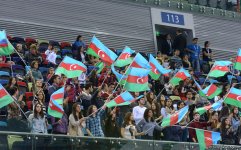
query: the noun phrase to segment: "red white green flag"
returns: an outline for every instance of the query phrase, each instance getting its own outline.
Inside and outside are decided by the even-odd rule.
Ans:
[[[241,70],[241,48],[238,50],[238,54],[236,58],[236,61],[234,65],[234,69]]]
[[[215,132],[199,129],[195,129],[199,145],[200,149],[200,150],[204,150],[209,148],[212,145],[217,144],[218,141],[221,140],[221,136],[219,132]]]
[[[128,72],[128,74],[125,85],[124,86],[124,87],[127,91],[136,92],[146,91],[149,90],[148,79],[148,75],[150,71],[150,70],[145,69],[141,68],[139,68],[131,67]]]
[[[0,108],[1,108],[8,105],[9,104],[13,102],[14,102],[14,100],[11,96],[10,94],[9,96],[9,94],[1,84],[0,85]]]
[[[55,72],[55,74],[63,74],[68,78],[73,78],[78,77],[84,72],[87,70],[86,66],[81,62],[67,56],[66,55],[58,67]]]
[[[228,71],[229,73],[229,69],[228,66],[222,66],[217,65],[213,66],[208,75],[210,77],[217,77],[215,78],[219,77],[221,77],[224,76]]]
[[[127,46],[126,46],[118,58],[115,62],[114,65],[118,67],[123,67],[132,63],[133,59],[132,57],[131,59],[131,54],[135,53],[135,51],[130,48]]]
[[[232,87],[229,92],[224,101],[224,103],[239,107],[240,109],[241,107],[241,90],[239,89],[235,89],[237,88]]]
[[[176,124],[178,123],[184,118],[188,111],[189,107],[187,106],[186,106],[174,114],[167,117],[163,119],[161,126],[163,127],[167,126],[171,126]]]
[[[182,81],[189,77],[191,77],[191,76],[188,71],[182,68],[181,68],[169,82],[174,86],[178,85],[180,81]]]

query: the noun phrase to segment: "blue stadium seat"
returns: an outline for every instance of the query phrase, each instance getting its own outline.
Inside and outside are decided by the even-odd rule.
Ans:
[[[15,62],[16,65],[20,60],[21,62],[21,58],[19,57],[12,57],[12,61]]]
[[[23,66],[19,65],[12,65],[13,74],[17,74],[16,75],[18,74],[22,76],[25,76],[26,72],[25,73],[25,68]]]
[[[0,79],[0,83],[4,86],[8,84],[8,80],[4,80]]]
[[[67,49],[63,49],[61,50],[62,56],[62,57],[67,56],[73,57],[72,52],[71,50]]]
[[[1,71],[0,72],[0,79],[5,80],[9,80],[10,76],[9,72]]]

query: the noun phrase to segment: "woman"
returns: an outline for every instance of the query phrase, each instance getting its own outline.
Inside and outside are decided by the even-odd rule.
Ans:
[[[172,100],[170,99],[169,98],[166,102],[166,107],[161,109],[161,114],[164,118],[174,113],[175,111],[172,104]]]
[[[141,131],[146,134],[144,136],[143,138],[145,139],[149,139],[152,140],[153,138],[153,133],[154,129],[155,129],[159,131],[163,130],[162,129],[155,121],[153,117],[153,112],[152,110],[147,108],[144,113],[144,118],[138,123],[137,127],[138,131]]]
[[[43,79],[42,73],[39,71],[39,65],[38,61],[32,61],[31,66],[31,71],[32,75],[35,80],[38,79]]]
[[[231,119],[231,123],[235,137],[237,137],[237,132],[239,127],[241,123],[240,122],[239,112],[238,107],[233,107],[231,115],[232,116]],[[236,138],[235,140],[237,141],[239,139]]]
[[[74,103],[76,104],[73,104],[72,108],[72,112],[69,117],[69,126],[68,131],[69,135],[74,136],[84,136],[84,128],[86,127],[85,120],[85,119],[81,112],[81,108],[79,104],[78,103]]]
[[[182,142],[187,142],[188,134],[188,130],[189,129],[185,128],[180,129],[182,130],[182,135],[180,135],[180,138]],[[190,120],[188,116],[189,116],[189,114],[188,112],[185,116],[179,123],[180,126],[186,126],[188,124],[189,120]],[[184,102],[185,101],[179,101],[177,105],[178,110],[180,110],[186,106]]]
[[[217,111],[213,111],[211,114],[210,118],[209,119],[209,123],[210,121],[211,125],[212,126],[208,127],[208,131],[209,130],[216,132],[219,131],[219,128],[221,124],[220,123],[218,119],[218,112]]]
[[[190,69],[191,68],[191,64],[189,60],[189,58],[187,54],[186,53],[183,57],[182,61],[183,65],[183,68],[188,69]]]
[[[165,97],[166,96],[162,95],[159,97],[159,100],[157,102],[159,109],[165,108],[166,104]]]
[[[44,115],[46,116],[46,110],[45,99],[45,95],[43,91],[44,90],[41,90],[37,92],[35,98],[34,96],[33,104],[33,108],[37,103],[41,104]]]
[[[202,48],[203,57],[203,61],[207,62],[207,63],[211,61],[212,61],[212,50],[208,47],[210,46],[210,42],[209,41],[205,41],[204,46],[203,50]]]
[[[10,77],[8,83],[5,87],[5,88],[8,92],[10,89],[11,88],[15,86],[15,87],[19,88],[17,84],[17,78],[15,77]]]
[[[80,35],[78,35],[75,42],[74,42],[72,47],[74,48],[72,49],[76,49],[80,47],[84,47],[85,48],[86,47],[84,42],[83,41],[83,37]]]
[[[129,139],[135,139],[135,136],[138,136],[146,134],[142,132],[140,133],[137,132],[134,122],[133,114],[131,112],[127,112],[125,115],[124,119],[124,123],[122,125],[121,130],[121,134],[122,138]]]
[[[53,127],[52,132],[54,134],[61,134],[66,135],[68,131],[68,118],[66,113],[64,113],[62,117],[63,118],[57,118],[53,117],[49,118],[51,119],[52,129]]]
[[[148,92],[145,97],[146,97],[147,104],[147,108],[151,108],[152,103],[156,102],[155,101],[155,96],[153,92]]]
[[[152,103],[151,106],[150,110],[151,109],[153,111],[153,115],[154,119],[156,119],[160,117],[160,109],[157,103]]]
[[[234,134],[232,126],[230,124],[230,119],[228,118],[223,118],[221,123],[221,127],[220,131],[221,129],[221,134],[222,144],[232,145],[235,144]]]
[[[116,137],[116,138],[120,137],[120,129],[118,125],[116,116],[117,114],[116,115],[117,111],[116,113],[116,107],[111,111],[110,111],[108,115],[106,120],[105,121],[105,133],[106,137]]]
[[[224,106],[221,110],[219,116],[219,121],[222,122],[223,118],[225,118],[229,117],[230,111],[228,107],[229,106]]]
[[[87,56],[85,52],[84,53],[84,48],[85,47],[82,46],[78,47],[77,51],[78,49],[77,59],[82,62],[82,63],[87,64],[89,60],[88,58],[88,54]]]
[[[31,113],[28,119],[30,124],[31,132],[34,133],[43,133],[47,134],[47,129],[46,120],[43,112],[42,105],[38,103],[34,106],[34,112],[32,115]]]
[[[105,106],[99,111],[98,111],[96,106],[95,105],[91,105],[90,107],[89,105],[88,112],[88,116],[89,116],[86,121],[86,130],[89,136],[100,137],[104,137],[104,135],[101,125],[101,117],[104,115],[106,107]],[[107,101],[108,103],[108,100]]]

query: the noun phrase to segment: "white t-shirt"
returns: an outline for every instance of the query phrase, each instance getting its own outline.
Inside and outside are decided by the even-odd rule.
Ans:
[[[146,109],[146,107],[142,106],[144,107],[136,106],[133,108],[133,117],[135,121],[136,125],[144,118],[144,113]]]

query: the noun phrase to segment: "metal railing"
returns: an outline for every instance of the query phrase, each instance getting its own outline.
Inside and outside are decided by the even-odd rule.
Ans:
[[[161,150],[159,149],[166,150],[198,150],[200,146],[196,143],[182,142],[165,141],[143,140],[129,140],[118,138],[108,138],[86,137],[75,137],[63,135],[59,135],[45,134],[47,135],[39,134],[24,133],[14,132],[0,131],[0,150],[16,150],[14,149],[22,150],[33,150],[37,149],[46,150],[52,149],[65,150],[90,149],[109,150],[131,150],[135,149],[142,150]],[[222,150],[220,149],[227,150],[231,149],[234,150],[240,150],[241,148],[240,146],[224,145],[214,145],[208,149],[217,150]]]

